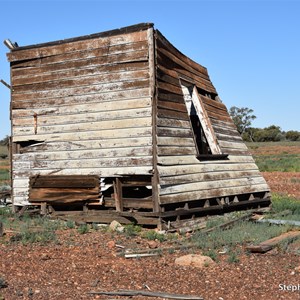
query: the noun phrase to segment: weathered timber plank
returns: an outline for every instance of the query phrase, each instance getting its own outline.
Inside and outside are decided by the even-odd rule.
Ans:
[[[106,130],[120,129],[127,128],[137,128],[150,127],[152,121],[149,116],[140,118],[138,117],[133,117],[129,119],[120,119],[104,121],[91,121],[87,120],[75,121],[69,117],[65,116],[65,124],[46,125],[38,124],[33,124],[30,126],[25,126],[21,124],[18,126],[13,126],[13,134],[17,136],[39,134],[50,134],[72,132],[76,131],[79,132],[87,132],[90,130],[92,131],[96,129],[105,131]]]
[[[43,57],[52,56],[75,51],[79,51],[91,49],[95,49],[106,46],[108,48],[114,45],[131,43],[136,42],[143,41],[147,40],[147,31],[140,32],[136,32],[108,37],[88,39],[79,41],[68,42],[66,43],[48,46],[47,45],[40,47],[32,49],[27,49],[15,51],[8,54],[8,58],[10,62]]]
[[[27,189],[29,186],[29,178],[14,178],[14,188],[22,188]]]
[[[85,214],[80,214],[76,215],[70,214],[58,215],[57,217],[61,219],[68,220],[73,220],[78,222],[99,223],[110,223],[114,220],[115,220],[122,224],[130,224],[135,223],[143,225],[158,225],[159,221],[160,220],[156,217],[157,218],[152,217],[148,217],[137,214],[132,214],[132,216],[122,216],[122,212],[115,212],[117,213],[102,211],[104,210],[100,210],[96,212],[98,213],[91,213],[89,212]]]
[[[230,135],[218,133],[216,133],[216,135],[218,139],[218,141],[219,141],[223,140],[221,141],[233,142],[237,141],[238,142],[243,142],[243,140],[241,136],[237,135]]]
[[[176,119],[164,118],[158,118],[157,122],[157,126],[162,127],[182,128],[189,129],[191,128],[190,122],[189,121],[185,121]]]
[[[74,140],[67,142],[61,141],[36,144],[21,149],[21,153],[26,153],[35,152],[37,153],[42,152],[46,152],[77,151],[95,151],[103,149],[103,152],[107,152],[114,151],[115,148],[125,148],[146,147],[152,145],[152,137],[140,137],[138,138],[123,138],[103,140],[94,140],[90,139],[85,141],[79,141]]]
[[[160,137],[159,135],[157,139],[159,147],[160,146],[176,146],[181,147],[179,146],[191,147],[191,146],[195,147],[195,143],[193,137],[188,138],[184,138],[180,137],[179,138],[173,137]]]
[[[221,102],[217,102],[219,101],[214,100],[203,95],[200,95],[201,100],[204,104],[207,109],[212,109],[214,108],[216,112],[225,113],[228,115],[228,112],[226,106]]]
[[[151,199],[133,199],[123,198],[123,206],[124,208],[128,208],[141,209],[139,208],[151,209],[153,208],[153,204]],[[115,207],[115,201],[113,200],[105,199],[105,207]],[[96,206],[96,203],[95,204]]]
[[[131,52],[140,50],[144,50],[148,48],[148,45],[146,41],[132,43],[101,47],[96,49],[89,49],[81,51],[77,51],[65,53],[65,52],[60,54],[49,56],[44,57],[36,59],[32,59],[23,61],[19,61],[13,64],[13,68],[42,66],[49,64],[60,63],[77,60],[88,59],[96,57],[107,56],[111,55]]]
[[[254,170],[258,170],[258,167],[253,163],[230,163],[224,164],[218,163],[210,164],[202,163],[198,163],[200,164],[183,165],[163,166],[159,166],[158,169],[161,177],[166,176],[167,176],[191,174],[201,172],[223,171],[233,171]]]
[[[219,145],[222,147],[237,149],[249,150],[248,149],[247,147],[242,140],[240,141],[233,141],[229,142],[227,141],[219,140]]]
[[[76,160],[77,159],[71,160],[57,160],[53,161],[51,160],[31,161],[31,168],[40,169],[55,169],[64,168],[68,169],[83,168],[92,168],[93,166],[104,167],[102,168],[109,167],[127,167],[132,166],[130,167],[141,166],[148,166],[152,165],[152,156],[144,156],[140,157],[118,157],[110,158],[112,157],[106,158],[108,157],[94,159]],[[22,160],[21,162],[14,161],[14,168],[18,169],[22,169],[23,164]]]
[[[25,166],[22,168],[16,169],[13,173],[14,178],[26,178],[32,176],[42,176],[42,175],[46,176],[55,174],[56,175],[84,175],[82,174],[91,175],[95,175],[103,177],[109,177],[137,175],[151,175],[153,170],[152,165],[146,166],[134,166],[134,169],[132,166],[118,167],[99,167],[95,165],[91,167],[85,166],[79,169],[77,167],[72,169],[73,168],[65,168],[43,169],[33,169],[29,166]]]
[[[196,149],[193,145],[193,147],[187,147],[169,146],[159,146],[158,149],[158,155],[161,156],[166,156],[175,155],[173,156],[182,155],[191,155],[196,156],[197,154]]]
[[[37,202],[58,203],[56,202],[63,203],[70,203],[78,201],[91,200],[99,199],[99,188],[88,189],[78,188],[31,188],[29,192],[29,197],[28,202]]]
[[[235,171],[227,171],[223,170],[225,171],[212,171],[208,173],[203,172],[201,173],[196,173],[183,175],[179,175],[173,176],[171,175],[167,177],[160,177],[160,183],[162,186],[167,185],[173,185],[186,183],[199,182],[203,182],[219,180],[228,179],[242,178],[247,177],[245,178],[251,177],[260,176],[260,174],[258,170]]]
[[[213,126],[217,126],[221,127],[225,129],[228,129],[237,130],[236,127],[233,122],[231,118],[226,121],[218,119],[219,118],[210,118],[210,120]]]
[[[80,87],[90,85],[96,85],[101,83],[105,83],[109,82],[109,83],[139,79],[143,79],[148,78],[148,70],[136,70],[124,72],[99,74],[91,76],[83,76],[71,79],[66,79],[62,78],[59,80],[49,82],[45,82],[14,86],[13,87],[13,94],[15,95],[21,93],[26,93],[34,91],[35,92],[43,91],[47,90],[50,94],[52,90],[74,87]]]
[[[161,165],[183,165],[198,164],[199,162],[199,161],[193,153],[192,155],[188,155],[168,156],[159,156],[158,159],[158,163]]]
[[[130,129],[108,130],[100,131],[78,132],[71,133],[49,134],[45,134],[41,135],[37,134],[33,135],[13,136],[13,142],[18,142],[32,140],[44,142],[53,141],[70,141],[96,139],[104,140],[107,139],[125,138],[129,138],[144,137],[151,136],[152,132],[152,127],[147,128],[135,128],[134,130]]]
[[[210,119],[217,119],[219,121],[228,122],[232,122],[232,121],[231,117],[227,114],[221,114],[218,112],[213,112],[209,110],[207,110],[207,112],[209,116]]]
[[[220,126],[214,125],[213,126],[214,130],[216,134],[222,134],[230,136],[236,136],[234,137],[240,136],[240,135],[236,129],[230,128],[225,128]]]
[[[12,79],[12,85],[16,86],[18,85],[29,84],[53,81],[64,79],[71,79],[84,76],[93,76],[102,74],[124,72],[147,69],[148,65],[146,61],[140,61],[136,62],[118,63],[96,66],[88,66],[74,69],[74,68],[58,71],[48,72],[36,74],[27,74],[25,71],[23,75],[14,75]]]
[[[248,155],[244,156],[240,155],[233,156],[233,155],[229,157],[229,160],[220,159],[218,160],[209,160],[199,161],[196,156],[197,155],[180,155],[176,156],[159,156],[158,161],[161,165],[167,166],[184,165],[200,164],[211,165],[215,165],[216,163],[221,164],[243,163],[254,163],[254,159],[250,156]]]
[[[189,137],[193,137],[193,135],[191,129],[178,128],[174,128],[158,127],[157,130],[157,134],[158,136],[175,137],[181,137],[185,138]]]
[[[167,109],[158,108],[157,114],[158,118],[168,118],[182,120],[189,121],[189,118],[187,113],[179,112],[173,110]]]
[[[207,112],[208,116],[211,116],[211,114],[223,116],[227,117],[229,116],[228,112],[215,107],[204,104],[204,107]],[[211,100],[214,101],[216,100]]]
[[[114,92],[106,92],[98,94],[93,93],[85,95],[70,95],[67,97],[53,98],[49,98],[40,100],[38,99],[32,99],[27,101],[27,99],[20,101],[12,101],[12,107],[13,111],[17,109],[27,110],[32,107],[36,107],[36,109],[49,109],[55,111],[59,107],[64,106],[68,106],[79,105],[80,103],[84,103],[88,105],[92,104],[110,102],[120,101],[124,101],[130,99],[134,99],[138,98],[149,97],[149,87],[145,82],[145,85],[138,88],[130,88]]]
[[[97,176],[78,175],[72,176],[57,176],[53,175],[55,176],[40,176],[32,177],[30,180],[30,184],[31,188],[92,188],[99,187],[99,177]]]
[[[287,239],[294,239],[299,237],[300,235],[300,231],[289,231],[271,239],[267,240],[263,242],[258,245],[250,245],[246,247],[246,249],[252,252],[264,253],[270,250],[283,241]]]
[[[209,80],[209,75],[208,77],[207,69],[199,64],[193,61],[189,58],[181,53],[160,34],[158,34],[156,39],[157,45],[158,50],[173,61],[179,65],[184,69],[185,69],[194,74],[198,76],[206,79]]]
[[[246,194],[256,192],[262,192],[269,191],[269,188],[267,184],[258,184],[250,186],[251,185],[242,186],[230,187],[226,187],[215,189],[209,190],[195,191],[168,195],[160,196],[160,203],[163,204],[190,201],[217,197],[221,197],[231,195]]]
[[[256,176],[252,177],[236,178],[217,180],[214,180],[202,182],[203,181],[197,182],[180,184],[168,186],[161,186],[160,195],[164,195],[181,193],[197,191],[206,190],[217,189],[221,189],[224,187],[228,188],[231,187],[241,186],[245,186],[249,185],[250,186],[258,184],[265,184],[266,182],[262,176]]]
[[[236,156],[240,155],[245,156],[251,156],[251,155],[250,151],[241,149],[235,149],[223,147],[221,147],[223,153],[226,153],[230,155]]]
[[[164,82],[158,80],[157,83],[157,87],[161,90],[163,90],[169,93],[171,93],[177,95],[182,95],[182,91],[180,87],[178,86],[177,86]]]
[[[32,151],[32,153],[22,154],[17,158],[15,156],[14,161],[33,160],[75,160],[80,159],[84,160],[95,159],[101,157],[101,158],[126,157],[135,157],[148,156],[152,155],[152,149],[150,145],[148,146],[142,146],[122,148],[120,147],[109,149],[103,149],[81,150],[73,151],[67,150],[63,151],[47,152],[43,151],[39,152]]]
[[[55,116],[64,115],[74,115],[81,114],[96,113],[116,111],[120,111],[133,109],[146,108],[151,106],[151,99],[147,96],[148,97],[144,97],[129,99],[123,99],[125,100],[118,99],[111,101],[107,102],[95,103],[75,104],[71,105],[55,107],[41,108],[36,104],[34,108],[30,107],[26,109],[14,109],[12,112],[13,120],[13,125],[18,125],[19,119],[23,120],[22,124],[27,124],[23,121],[27,120],[26,117],[32,122],[32,117],[36,114],[39,118],[39,124],[44,119],[49,119],[47,124],[58,124],[55,122],[49,123]],[[90,119],[87,116],[86,119]]]
[[[131,52],[127,53],[101,57],[71,61],[66,61],[68,62],[54,64],[35,67],[24,67],[12,69],[12,76],[28,76],[40,74],[42,75],[51,73],[56,71],[58,72],[63,71],[67,71],[75,69],[87,68],[94,67],[103,67],[102,71],[106,71],[104,66],[110,66],[114,64],[120,64],[132,62],[146,62],[148,59],[147,50],[139,50],[141,51]]]
[[[91,85],[70,87],[68,88],[40,91],[32,91],[28,93],[22,93],[16,94],[12,93],[12,97],[13,101],[22,101],[22,99],[30,100],[39,98],[42,102],[44,98],[65,97],[76,94],[77,95],[81,95],[93,93],[98,93],[109,92],[126,89],[143,87],[149,83],[149,79],[140,79],[135,80],[121,81],[117,82],[97,84]]]
[[[162,90],[158,88],[158,99],[162,100],[160,101],[166,100],[164,101],[169,101],[179,103],[183,103],[184,101],[182,94],[180,95],[175,94],[171,93],[167,93]]]
[[[196,84],[196,85],[209,92],[216,93],[216,91],[211,82],[212,81],[210,81],[206,79],[195,75],[181,68],[180,70],[177,68],[173,66],[173,69],[170,69],[170,61],[169,63],[164,60],[164,58],[166,58],[162,53],[158,53],[158,71],[160,71],[165,74],[166,74],[173,78],[179,82],[179,77],[183,77],[183,75],[186,75],[187,77],[192,79]],[[163,79],[163,77],[160,78]]]
[[[183,103],[177,103],[166,101],[162,101],[158,100],[158,108],[167,109],[168,109],[185,113],[187,113],[186,105]]]

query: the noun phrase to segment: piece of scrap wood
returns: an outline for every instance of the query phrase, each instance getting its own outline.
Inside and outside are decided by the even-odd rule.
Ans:
[[[289,231],[271,239],[267,240],[263,242],[258,245],[251,245],[246,247],[246,249],[252,252],[263,253],[264,253],[270,250],[275,247],[275,246],[281,242],[286,239],[291,239],[296,238],[300,236],[300,231]]]
[[[271,219],[259,219],[261,220],[256,220],[256,222],[263,223],[267,223],[281,225],[285,225],[300,226],[300,221],[291,220],[287,220]]]
[[[157,252],[155,253],[135,253],[125,254],[124,257],[127,258],[137,258],[146,257],[157,256],[161,254]]]
[[[102,295],[123,296],[138,296],[155,297],[171,299],[188,300],[204,300],[203,297],[199,296],[182,295],[176,294],[172,294],[161,292],[157,292],[137,290],[121,290],[117,291],[108,292],[104,291],[92,291],[87,294],[96,295]]]
[[[251,213],[248,213],[240,217],[229,221],[224,223],[208,229],[199,232],[206,233],[208,233],[215,230],[220,229],[224,229],[229,227],[235,223],[240,221],[249,219],[252,215],[252,211]]]

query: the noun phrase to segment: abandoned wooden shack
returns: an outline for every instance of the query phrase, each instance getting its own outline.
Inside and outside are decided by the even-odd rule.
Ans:
[[[59,215],[67,212],[79,216],[84,220],[92,222],[109,222],[115,219],[123,223],[158,224],[197,216],[206,213],[244,206],[266,205],[270,203],[269,188],[237,131],[208,74],[207,69],[181,53],[149,22],[110,31],[65,40],[14,48],[7,54],[11,69],[12,181],[13,191],[12,198],[15,209],[30,205],[39,205],[43,211]]]

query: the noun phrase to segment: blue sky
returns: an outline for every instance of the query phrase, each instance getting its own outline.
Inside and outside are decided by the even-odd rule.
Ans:
[[[274,124],[285,130],[300,130],[300,16],[300,1],[278,0],[263,0],[259,1],[249,0],[232,1],[224,0],[180,0],[100,1],[77,0],[59,1],[0,0],[1,9],[0,28],[0,79],[10,82],[9,67],[6,57],[7,48],[2,41],[8,38],[22,46],[90,34],[144,22],[152,22],[175,47],[194,60],[208,68],[211,79],[224,103],[229,107],[234,106],[252,108],[257,118],[252,125],[256,127],[266,127]],[[9,107],[10,97],[9,90],[0,83],[0,139],[10,134]]]

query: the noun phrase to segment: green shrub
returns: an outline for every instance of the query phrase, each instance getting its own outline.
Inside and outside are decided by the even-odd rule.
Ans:
[[[75,222],[71,220],[67,220],[66,223],[66,227],[70,229],[76,228],[75,227]]]
[[[77,229],[78,233],[82,234],[86,234],[89,230],[89,228],[87,224],[82,224],[84,225],[80,225]]]
[[[132,224],[129,224],[124,226],[124,231],[127,236],[135,236],[139,235],[142,229],[141,226],[136,225]]]
[[[147,239],[150,240],[157,240],[161,242],[165,241],[167,239],[165,235],[159,233],[154,230],[150,230],[143,232],[142,237]]]
[[[287,210],[291,211],[291,214],[296,215],[300,215],[300,201],[297,200],[293,198],[291,198],[287,196],[282,196],[277,194],[273,194],[272,197],[272,212],[277,213]]]
[[[230,263],[238,263],[240,260],[237,252],[231,250],[229,253],[229,255],[227,261]]]

